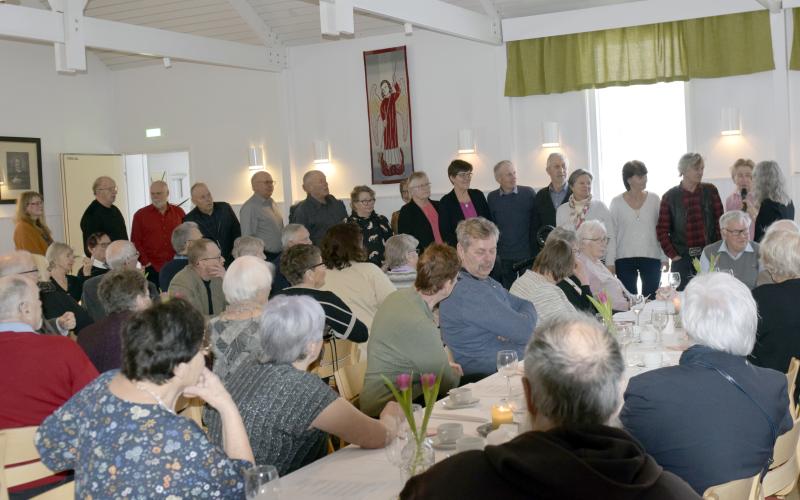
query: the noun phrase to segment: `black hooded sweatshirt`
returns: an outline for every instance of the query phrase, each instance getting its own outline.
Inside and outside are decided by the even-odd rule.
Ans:
[[[670,472],[664,471],[633,437],[624,430],[600,425],[560,428],[545,432],[528,432],[503,445],[486,447],[484,451],[463,452],[437,464],[425,473],[410,479],[400,495],[401,499],[550,499],[689,500],[701,498],[688,484]]]

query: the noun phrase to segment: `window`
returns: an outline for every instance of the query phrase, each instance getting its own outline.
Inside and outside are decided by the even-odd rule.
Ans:
[[[621,175],[622,166],[628,161],[636,159],[644,162],[648,170],[647,190],[660,195],[678,183],[677,162],[687,149],[684,82],[671,82],[624,87],[613,87],[594,90],[596,120],[597,158],[595,173],[598,179],[593,188],[599,190],[594,194],[608,205],[613,198],[624,191]]]

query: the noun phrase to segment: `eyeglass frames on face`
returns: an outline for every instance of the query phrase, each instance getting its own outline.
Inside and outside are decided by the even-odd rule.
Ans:
[[[464,179],[471,179],[473,175],[472,172],[461,172],[455,175],[458,177]]]
[[[357,203],[365,205],[367,205],[375,202],[377,200],[374,198],[368,198],[370,199],[357,200]]]
[[[224,257],[221,255],[217,255],[219,256],[205,258],[199,259],[199,261],[218,260],[224,261]]]
[[[598,238],[582,238],[586,241],[600,242],[607,243],[609,240],[610,239],[606,236]]]
[[[325,262],[321,262],[310,266],[303,271],[304,272],[308,271],[312,271],[318,267],[323,266]]]
[[[723,230],[734,236],[736,236],[740,237],[749,234],[749,229],[733,230],[727,228],[723,228]]]
[[[431,183],[429,182],[427,183],[426,183],[409,187],[409,190],[413,189],[422,188],[426,188],[431,186]]]

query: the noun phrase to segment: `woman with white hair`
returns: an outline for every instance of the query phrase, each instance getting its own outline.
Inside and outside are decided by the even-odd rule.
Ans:
[[[246,255],[235,259],[225,274],[222,287],[228,305],[223,313],[209,321],[208,327],[211,345],[215,360],[213,370],[224,382],[228,374],[235,369],[254,352],[259,350],[257,337],[258,319],[268,299],[272,280],[272,273],[263,258]]]
[[[754,195],[755,201],[759,208],[755,223],[755,234],[754,239],[757,243],[762,239],[767,228],[775,221],[785,219],[794,219],[794,205],[787,191],[784,176],[779,165],[774,161],[762,161],[757,164],[753,174]]]
[[[318,459],[326,453],[327,433],[334,434],[346,441],[367,448],[382,448],[388,437],[393,438],[395,432],[394,419],[402,415],[398,404],[393,402],[388,403],[377,420],[367,417],[346,400],[340,397],[316,375],[307,371],[320,357],[323,342],[322,338],[325,318],[322,308],[313,298],[301,296],[295,297],[279,296],[270,301],[259,318],[258,341],[259,349],[254,357],[230,374],[225,384],[242,415],[257,463],[274,465],[282,476]],[[205,415],[212,442],[223,443],[219,414],[208,410]]]
[[[83,273],[76,276],[71,274],[73,270],[75,261],[75,257],[73,249],[69,245],[58,242],[53,242],[48,248],[45,254],[45,257],[48,263],[48,269],[50,276],[50,281],[55,284],[62,290],[68,293],[76,302],[81,300],[83,284],[91,274],[92,268],[92,260],[85,257],[83,259]]]
[[[746,285],[728,274],[715,272],[697,275],[685,289],[681,318],[693,345],[682,354],[679,365],[656,369],[631,378],[624,397],[625,401],[620,417],[625,428],[635,436],[662,467],[686,480],[701,495],[708,487],[755,475],[768,467],[777,437],[793,427],[788,405],[787,383],[785,375],[774,370],[753,366],[746,360],[755,343],[758,314],[755,301]]]
[[[398,288],[405,288],[413,286],[417,275],[416,266],[418,259],[417,247],[419,243],[417,239],[410,235],[406,234],[399,234],[389,238],[386,243],[385,250],[385,262],[384,264],[385,272],[390,281]]]
[[[800,357],[800,310],[797,306],[797,299],[800,295],[800,234],[792,231],[768,231],[760,246],[760,259],[765,272],[770,276],[772,283],[759,286],[752,290],[753,296],[758,307],[759,315],[756,344],[749,358],[753,364],[786,372],[792,357]]]
[[[596,297],[602,292],[606,293],[614,311],[627,311],[630,307],[629,294],[622,282],[611,273],[601,259],[606,253],[609,243],[605,225],[601,221],[589,220],[582,224],[577,231],[579,250],[576,257],[584,268],[592,294]]]
[[[577,230],[587,221],[598,220],[602,222],[607,231],[606,235],[608,239],[607,253],[604,257],[606,265],[613,271],[615,263],[617,247],[615,226],[611,213],[603,202],[592,198],[591,187],[593,177],[591,173],[582,169],[577,169],[568,177],[568,184],[572,193],[569,198],[568,202],[558,207],[556,214],[556,224],[560,227]]]

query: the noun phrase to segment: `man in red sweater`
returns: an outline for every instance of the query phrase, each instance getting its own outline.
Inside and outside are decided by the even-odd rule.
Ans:
[[[32,280],[15,275],[0,278],[0,378],[3,382],[3,388],[0,392],[0,429],[39,425],[48,416],[88,383],[98,376],[98,372],[85,354],[73,340],[59,336],[42,335],[35,333],[42,325],[42,311],[38,288]]]

